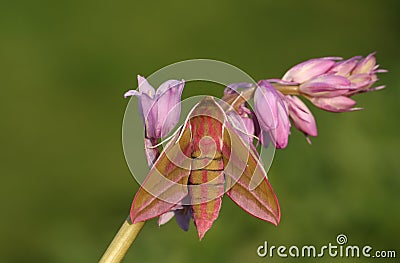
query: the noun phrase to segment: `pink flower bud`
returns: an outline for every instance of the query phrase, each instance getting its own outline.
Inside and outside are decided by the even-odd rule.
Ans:
[[[300,85],[299,89],[301,93],[308,95],[312,97],[333,97],[342,95],[348,92],[351,84],[350,80],[342,76],[335,75],[331,74],[326,74],[314,78]]]
[[[335,60],[340,59],[335,57],[327,57],[324,58],[311,59],[307,61],[301,63],[289,69],[283,77],[282,80],[292,82],[303,83],[313,78],[326,73],[335,65]]]
[[[317,136],[318,134],[315,120],[313,115],[307,106],[298,97],[288,95],[290,96],[286,96],[288,103],[289,115],[292,120],[295,127],[299,130],[303,132],[307,135],[313,136]]]
[[[360,93],[368,91],[376,90],[375,88],[368,90],[378,79],[375,73],[382,73],[388,71],[381,69],[377,69],[380,67],[376,63],[375,53],[370,53],[367,57],[363,58],[359,56],[352,58],[348,60],[336,63],[336,65],[328,72],[337,75],[347,77],[351,82],[351,87],[348,93],[344,94],[347,96],[351,96]]]
[[[322,109],[333,112],[346,112],[361,109],[359,108],[353,108],[354,105],[355,107],[356,101],[352,100],[352,99],[345,96],[339,96],[337,97],[329,97],[331,98],[323,97],[316,97],[310,98],[310,101],[316,106]]]
[[[364,73],[371,74],[376,68],[375,69],[376,63],[375,52],[373,52],[366,57],[360,61],[358,62],[357,66],[353,69],[352,74],[360,74]]]
[[[284,148],[287,146],[290,129],[290,124],[288,116],[288,111],[284,96],[280,92],[276,91],[272,85],[267,81],[260,81],[258,87],[255,92],[254,97],[254,105],[255,113],[259,122],[259,124],[263,134],[269,133],[270,137],[271,137],[276,148]],[[265,140],[261,140],[264,146],[267,146],[267,142]]]
[[[329,71],[329,73],[334,73],[334,74],[346,77],[348,77],[357,64],[359,59],[362,57],[360,56],[356,56],[354,57],[344,61],[340,61],[335,63],[334,67],[332,67]]]

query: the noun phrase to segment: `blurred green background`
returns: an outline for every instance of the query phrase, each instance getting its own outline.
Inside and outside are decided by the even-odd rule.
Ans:
[[[311,147],[299,132],[293,130],[288,148],[277,152],[269,177],[280,201],[282,212],[281,224],[277,227],[254,218],[244,212],[228,198],[224,198],[220,216],[201,243],[193,226],[187,233],[180,230],[174,220],[159,229],[155,220],[148,222],[126,257],[126,262],[287,262],[296,259],[258,258],[255,249],[265,241],[272,245],[310,245],[321,246],[334,241],[339,233],[347,234],[350,244],[370,245],[375,249],[395,249],[400,258],[400,214],[399,117],[400,81],[398,77],[400,53],[400,5],[398,1],[226,1],[74,1],[1,1],[0,6],[0,45],[1,173],[0,262],[97,262],[129,211],[131,201],[138,186],[131,176],[124,159],[121,140],[122,121],[127,101],[122,96],[125,91],[136,87],[136,74],[147,76],[165,65],[186,59],[207,58],[225,61],[241,68],[256,79],[279,77],[292,65],[312,57],[365,55],[376,50],[378,62],[391,72],[380,75],[380,84],[387,84],[386,90],[358,96],[359,106],[366,107],[363,111],[340,114],[323,112],[313,107],[320,133]],[[318,262],[342,262],[346,259],[325,257]],[[222,94],[222,87],[218,90],[205,90],[201,93]],[[199,92],[189,88],[184,93],[184,98]],[[297,262],[307,262],[311,260],[298,258]]]

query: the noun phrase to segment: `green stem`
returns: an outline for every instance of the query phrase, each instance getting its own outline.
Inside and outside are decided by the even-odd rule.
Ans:
[[[299,86],[291,85],[285,85],[277,84],[273,84],[274,88],[279,91],[284,95],[301,95],[299,91]]]
[[[131,223],[129,216],[124,222],[107,249],[98,263],[117,263],[122,261],[128,250],[131,245],[143,227],[146,222]]]

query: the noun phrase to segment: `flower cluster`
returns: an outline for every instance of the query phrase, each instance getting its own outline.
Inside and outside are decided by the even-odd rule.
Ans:
[[[387,72],[378,66],[373,53],[364,58],[358,56],[345,60],[335,57],[327,57],[308,60],[297,65],[288,70],[281,79],[269,79],[259,81],[255,87],[247,83],[239,83],[231,86],[237,90],[238,85],[243,88],[254,89],[254,111],[256,118],[252,119],[257,121],[261,129],[255,134],[263,145],[267,147],[271,139],[277,149],[286,148],[291,126],[289,118],[295,127],[306,135],[309,142],[308,136],[318,136],[317,128],[314,116],[306,105],[298,96],[302,96],[321,109],[332,112],[346,112],[362,109],[354,107],[357,102],[351,97],[357,94],[381,89],[385,86],[371,87],[378,79],[376,73]],[[231,93],[232,88],[228,87],[225,91],[225,95]]]
[[[372,87],[378,79],[376,74],[387,71],[380,69],[376,63],[375,54],[373,53],[364,58],[357,56],[346,60],[336,57],[328,57],[312,59],[301,63],[288,70],[281,79],[272,79],[260,80],[256,85],[251,83],[233,83],[226,88],[222,99],[234,108],[237,114],[228,119],[237,130],[237,134],[252,144],[254,138],[258,138],[259,142],[266,147],[272,143],[278,149],[285,148],[288,144],[291,125],[305,134],[309,142],[308,136],[318,136],[317,127],[315,119],[309,108],[299,97],[305,98],[318,108],[333,112],[346,112],[361,109],[354,107],[356,103],[352,96],[362,93],[381,89],[385,86]],[[145,136],[146,156],[150,167],[154,164],[160,154],[158,147],[159,140],[170,132],[179,121],[181,108],[180,103],[185,81],[169,80],[160,85],[156,92],[144,77],[138,76],[139,90],[131,90],[125,93],[125,97],[134,96],[138,97],[139,105],[139,111],[145,127]],[[159,216],[159,225],[166,223],[175,215],[177,222],[182,229],[187,230],[193,215],[190,205],[176,204],[173,208]],[[254,108],[250,107],[248,101],[254,99]],[[204,231],[198,229],[200,236],[204,235]]]
[[[146,138],[161,138],[168,134],[175,126],[178,122],[180,114],[180,109],[179,104],[184,86],[184,81],[169,80],[161,84],[157,91],[152,87],[144,77],[138,75],[138,90],[131,90],[125,93],[123,97],[137,96],[139,100],[139,112],[142,118],[146,131]]]
[[[297,65],[292,68],[282,77],[282,81],[290,85],[297,86],[299,93],[311,101],[316,106],[327,111],[340,112],[352,111],[359,108],[353,108],[356,103],[351,97],[356,94],[381,89],[385,86],[370,88],[378,79],[375,73],[386,72],[386,70],[378,69],[380,65],[376,65],[376,60],[373,53],[364,58],[357,56],[343,61],[338,58],[326,58],[312,59]]]

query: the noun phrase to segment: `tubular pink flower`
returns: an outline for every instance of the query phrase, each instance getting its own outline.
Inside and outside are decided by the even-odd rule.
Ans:
[[[144,77],[138,75],[139,90],[131,90],[125,93],[124,97],[137,96],[139,101],[139,111],[143,121],[146,131],[146,137],[158,139],[168,134],[174,127],[178,123],[181,109],[180,105],[180,101],[184,85],[184,80],[180,81],[176,80],[169,80],[161,84],[157,90],[157,91],[150,85]]]
[[[256,90],[254,96],[254,107],[256,115],[264,138],[268,133],[276,147],[277,148],[284,148],[287,146],[290,129],[290,124],[288,116],[288,111],[284,96],[280,92],[276,91],[270,83],[262,80]],[[264,146],[268,146],[268,140],[263,139],[261,142]]]

